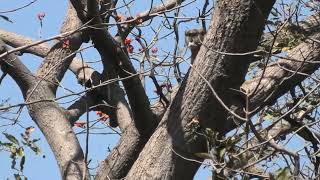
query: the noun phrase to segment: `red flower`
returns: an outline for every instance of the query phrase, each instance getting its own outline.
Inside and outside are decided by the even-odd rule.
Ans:
[[[69,49],[70,47],[70,40],[68,39],[64,40],[63,41],[62,48],[66,48]]]
[[[100,111],[96,111],[96,114],[101,117],[103,113]]]
[[[127,37],[124,42],[125,45],[127,46],[131,44],[132,40],[130,37]]]
[[[38,18],[41,22],[45,16],[45,13],[43,12],[39,12],[37,15]]]

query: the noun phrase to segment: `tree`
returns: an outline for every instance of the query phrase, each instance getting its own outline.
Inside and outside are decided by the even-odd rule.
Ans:
[[[92,111],[97,111],[100,121],[108,119],[111,127],[119,126],[121,137],[117,145],[101,163],[94,179],[191,179],[205,159],[212,169],[212,179],[224,179],[233,177],[283,179],[317,178],[319,166],[318,147],[319,142],[318,125],[318,59],[320,55],[318,25],[319,15],[317,1],[278,3],[274,0],[267,1],[261,0],[203,1],[197,17],[183,17],[185,7],[194,5],[195,1],[167,0],[156,5],[151,1],[151,8],[134,16],[125,16],[123,11],[129,11],[134,1],[122,4],[112,0],[90,1],[77,1],[71,0],[59,35],[37,41],[0,29],[1,45],[0,63],[3,74],[1,79],[11,76],[18,85],[26,102],[17,105],[0,107],[1,114],[15,107],[27,107],[30,115],[46,138],[56,158],[63,179],[88,179],[91,173],[88,168],[88,148],[82,149],[72,126],[84,127],[88,137],[91,131],[89,118],[84,122],[77,121],[81,116]],[[180,41],[183,34],[179,30],[182,23],[187,25],[191,21],[199,21],[207,33],[193,64],[188,63],[187,55],[183,54]],[[58,101],[66,96],[57,97],[57,91],[68,68],[75,74],[79,83],[85,87],[84,92],[76,92],[72,94],[80,97],[67,107],[60,106]],[[91,41],[100,56],[103,70],[100,74],[85,61],[74,57],[82,51],[81,44]],[[32,73],[19,58],[24,53],[30,53],[44,58],[36,73]],[[166,41],[176,45],[170,52],[161,51],[156,44],[167,36],[172,38]],[[17,139],[9,134],[5,134],[10,143],[0,143],[4,147],[14,147],[14,155],[18,154]],[[286,143],[297,141],[298,136],[308,143],[295,149]],[[157,100],[152,100],[147,92],[151,85],[156,88]],[[153,30],[153,37],[148,33],[144,33],[144,26]],[[191,66],[185,74],[182,68],[183,64]],[[41,13],[37,15],[41,23],[46,14]],[[168,34],[160,36],[163,27],[168,30]],[[44,43],[55,39],[54,44],[50,47]],[[160,26],[156,28],[151,27],[154,20]],[[7,16],[1,16],[4,20],[11,21]],[[136,63],[136,57],[142,59]],[[208,18],[211,24],[207,27]],[[303,14],[309,14],[306,18]]]

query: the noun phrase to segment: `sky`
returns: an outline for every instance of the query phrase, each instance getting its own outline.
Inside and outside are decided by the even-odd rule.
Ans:
[[[47,38],[58,34],[65,15],[67,1],[37,0],[30,6],[18,11],[10,13],[0,14],[9,17],[13,24],[0,19],[0,28],[9,31],[29,37],[34,39]],[[26,160],[24,174],[28,179],[37,180],[41,180],[45,178],[51,180],[60,179],[59,169],[51,150],[40,130],[36,128],[32,134],[32,138],[40,138],[38,144],[42,151],[41,155],[37,155],[29,149],[25,149],[26,153]],[[101,134],[90,135],[89,148],[89,159],[91,159],[90,167],[95,169],[108,153],[108,149],[114,147],[119,139],[118,135],[111,134],[113,131],[107,129],[104,124],[100,123],[90,132],[96,132]],[[0,132],[12,134],[19,138],[21,133],[23,133],[26,127],[32,126],[36,127],[28,114],[26,108],[24,108],[19,119],[19,125],[11,126],[3,126],[10,122],[0,117]],[[9,103],[13,105],[23,102],[21,93],[18,87],[8,75],[3,81],[0,87],[0,99],[9,99]],[[11,164],[11,160],[8,152],[0,150],[0,179],[14,179],[13,174],[16,172],[10,168]],[[84,90],[77,82],[75,77],[71,72],[67,72],[61,84],[66,88],[76,91]],[[30,0],[0,0],[1,3],[0,12],[20,7],[32,1]],[[31,71],[35,72],[43,59],[32,55],[24,54],[20,59],[24,62]],[[151,6],[138,0],[133,5],[131,14],[135,15],[141,11],[147,9]],[[174,43],[168,43],[166,38],[159,41],[155,46],[163,52],[172,50]],[[86,51],[82,54],[85,60],[92,61],[100,60],[99,56],[95,50],[91,49]],[[209,170],[201,167],[194,179],[206,179],[210,174]],[[148,94],[151,98],[156,96],[153,91],[155,89],[149,84],[150,80],[146,79],[146,89]],[[201,26],[196,23],[190,23],[187,25],[181,25],[180,33],[183,33],[185,29]],[[197,12],[193,6],[182,13],[190,16],[197,15],[198,11]],[[43,12],[45,13],[40,38],[40,25],[37,14]],[[84,146],[85,134],[79,134],[78,137],[83,148]],[[101,72],[102,68],[100,63],[90,64],[97,70]],[[58,91],[59,96],[69,93],[61,87]],[[151,41],[152,36],[147,33],[152,33],[149,29],[144,32],[148,40]],[[59,103],[63,103],[63,106],[67,106],[70,99],[64,99]],[[188,65],[182,64],[181,69],[186,72]],[[93,112],[89,114],[91,119],[97,118]],[[5,141],[4,135],[0,133],[0,141]],[[75,132],[81,132],[83,129],[74,128]],[[15,117],[17,114],[10,114],[9,117]],[[156,24],[160,20],[156,20],[152,23]],[[89,46],[91,44],[84,44],[83,47]],[[183,38],[179,44],[184,44]],[[82,116],[79,120],[86,120]],[[154,3],[160,2],[158,0]]]

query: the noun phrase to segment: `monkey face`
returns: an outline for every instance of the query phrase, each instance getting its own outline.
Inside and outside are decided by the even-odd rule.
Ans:
[[[187,47],[193,50],[193,49],[197,49],[200,48],[201,44],[197,43],[199,42],[194,42],[191,38],[187,43]]]
[[[191,51],[191,63],[192,65],[199,51],[202,44],[202,42],[206,33],[207,32],[203,29],[193,29],[185,31],[185,37],[186,45]]]
[[[192,30],[187,30],[185,33],[185,39],[187,47],[191,49],[192,50],[198,50],[200,47],[204,38],[205,32],[206,34],[205,30],[201,29],[190,29]]]

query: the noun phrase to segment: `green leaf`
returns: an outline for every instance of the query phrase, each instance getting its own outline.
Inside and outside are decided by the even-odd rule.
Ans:
[[[25,157],[24,155],[21,159],[20,164],[20,171],[23,172],[25,161]]]
[[[12,135],[5,133],[3,133],[8,140],[15,144],[19,145],[19,143],[17,139]]]

